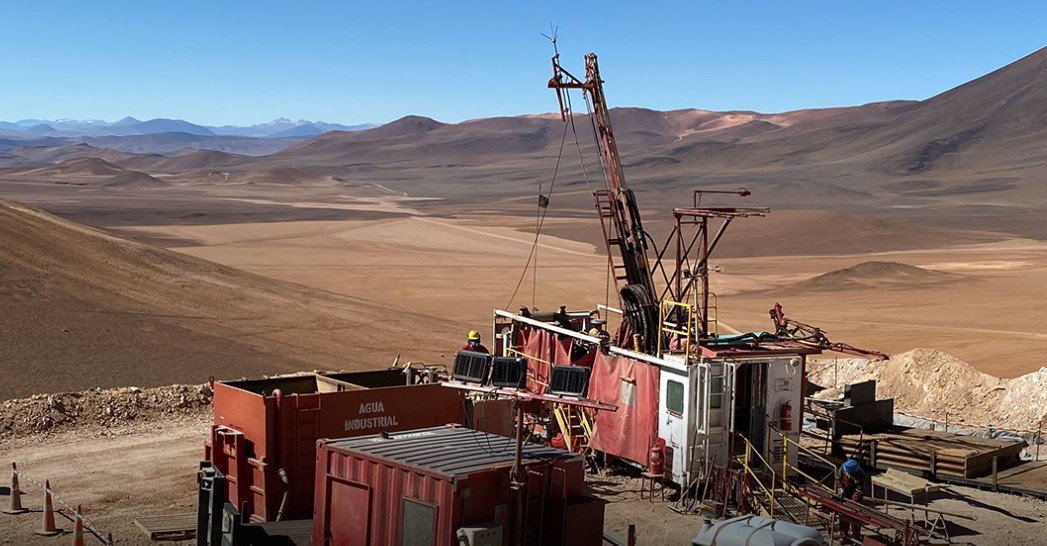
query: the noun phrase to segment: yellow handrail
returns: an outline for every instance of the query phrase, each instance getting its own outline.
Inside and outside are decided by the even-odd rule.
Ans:
[[[591,438],[592,436],[592,415],[590,415],[590,411],[595,411],[588,408],[579,408],[579,412],[581,424],[587,436]]]
[[[685,354],[690,354],[690,348],[695,319],[694,310],[694,305],[687,303],[674,301],[669,299],[666,299],[661,302],[660,309],[659,332],[659,354],[663,351],[662,345],[665,340],[665,333],[672,333],[685,338]],[[682,308],[686,310],[687,323],[682,330],[678,324],[675,328],[669,326],[666,322],[670,310],[674,308]]]
[[[759,488],[770,499],[769,516],[774,518],[776,504],[776,492],[778,479],[778,475],[760,454],[746,437],[738,433],[734,433],[737,437],[741,438],[745,446],[745,453],[743,461],[743,468],[746,473],[753,478]],[[768,489],[754,471],[751,462],[750,454],[754,454],[771,475],[771,486],[769,490]]]
[[[706,332],[707,336],[710,333],[718,337],[718,297],[715,293],[709,292],[710,301],[709,306],[706,310],[706,313],[708,317],[708,328],[711,332]]]
[[[567,448],[569,451],[573,451],[573,438],[570,426],[569,416],[563,415],[563,408],[561,404],[555,404],[553,410],[554,416],[556,419]]]
[[[837,465],[806,447],[788,437],[775,427],[772,426],[768,428],[783,439],[781,456],[782,462],[782,481],[784,486],[788,489],[790,485],[787,478],[790,470],[798,475],[802,476],[830,492],[834,492],[834,488],[826,486],[823,482],[825,478],[818,479],[801,470],[798,466],[788,465],[788,455],[790,443],[797,448],[797,452],[802,452],[824,464],[832,469],[832,475],[835,479],[839,471]]]
[[[525,353],[513,347],[507,347],[506,350],[507,356],[519,356],[542,363],[551,366],[555,364],[542,359]],[[539,380],[535,374],[528,368],[527,373],[528,378],[536,383],[546,387],[549,387],[548,383]]]

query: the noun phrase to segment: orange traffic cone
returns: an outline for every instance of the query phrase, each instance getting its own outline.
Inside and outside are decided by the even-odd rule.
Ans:
[[[19,514],[29,511],[21,505],[21,493],[19,485],[18,473],[16,463],[12,463],[12,472],[10,496],[10,505],[9,509],[2,512],[5,514]]]
[[[45,494],[42,526],[40,530],[34,531],[35,534],[43,536],[54,536],[60,534],[63,530],[56,528],[54,514],[52,498],[49,481],[45,481],[45,485],[44,492]]]
[[[84,540],[83,525],[81,505],[77,505],[75,516],[75,520],[73,534],[72,546],[84,546]]]

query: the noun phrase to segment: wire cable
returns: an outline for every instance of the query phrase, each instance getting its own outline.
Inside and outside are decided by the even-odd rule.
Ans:
[[[526,277],[528,271],[535,257],[541,232],[548,210],[548,203],[544,208],[540,207],[541,213],[537,225],[532,247],[520,277],[512,295],[504,309],[509,309],[518,294],[521,287]],[[565,124],[563,133],[551,181],[548,200],[551,201],[559,169],[561,162],[569,125]]]

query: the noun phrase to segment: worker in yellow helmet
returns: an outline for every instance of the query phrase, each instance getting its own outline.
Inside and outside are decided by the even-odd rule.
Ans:
[[[486,353],[491,353],[486,347],[481,344],[481,337],[478,331],[474,330],[469,330],[467,338],[467,343],[458,349],[461,351],[470,351]]]

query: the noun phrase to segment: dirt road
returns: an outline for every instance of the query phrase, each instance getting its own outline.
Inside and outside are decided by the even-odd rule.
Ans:
[[[110,437],[97,437],[98,431],[69,432],[55,437],[31,437],[8,441],[0,450],[0,459],[4,464],[4,484],[8,479],[7,464],[17,461],[22,477],[23,505],[34,512],[16,516],[0,515],[0,545],[58,544],[67,542],[68,537],[48,538],[35,536],[32,532],[41,526],[42,489],[34,483],[49,480],[56,499],[55,506],[82,504],[85,517],[93,527],[104,533],[111,532],[118,545],[153,545],[132,523],[136,516],[195,512],[196,498],[195,474],[209,426],[209,416],[202,414],[195,418],[171,424],[153,422],[128,429],[107,431]],[[58,527],[71,530],[71,522],[59,515],[56,519]],[[93,537],[86,537],[88,544],[99,544]],[[8,498],[0,497],[6,507]]]

